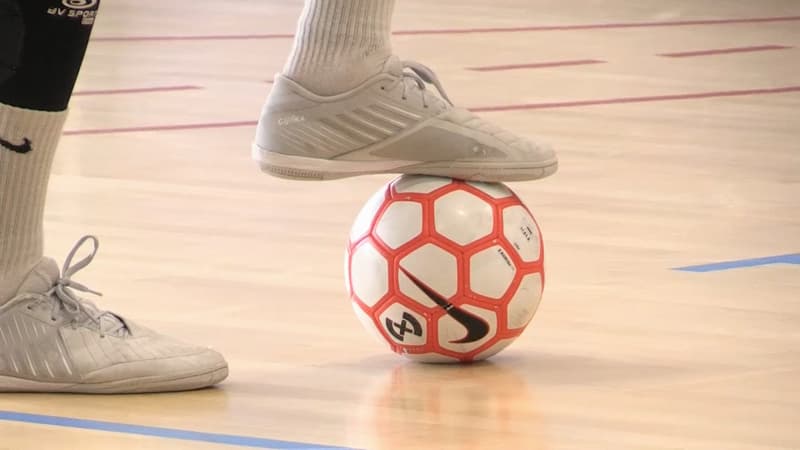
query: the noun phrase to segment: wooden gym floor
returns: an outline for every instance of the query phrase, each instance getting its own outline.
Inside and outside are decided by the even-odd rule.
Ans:
[[[800,3],[790,0],[671,0],[656,2],[613,0],[399,0],[394,27],[396,52],[435,67],[455,100],[518,132],[552,142],[560,150],[561,170],[554,178],[512,186],[537,215],[545,237],[548,277],[544,300],[528,332],[492,362],[468,367],[431,367],[406,363],[370,339],[355,319],[344,291],[341,270],[344,239],[360,204],[390,176],[321,183],[286,182],[261,175],[249,158],[254,123],[272,76],[286,60],[301,0],[104,1],[52,176],[46,218],[47,252],[60,259],[81,234],[96,233],[103,241],[100,255],[78,280],[106,294],[99,303],[162,331],[217,347],[230,359],[232,375],[220,388],[192,393],[146,396],[0,395],[0,449],[123,449],[322,448],[329,446],[375,449],[799,449],[800,441]]]

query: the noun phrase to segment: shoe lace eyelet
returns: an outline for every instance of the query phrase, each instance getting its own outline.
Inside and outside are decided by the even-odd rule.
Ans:
[[[380,86],[380,89],[384,91],[386,90],[385,86]]]
[[[53,322],[55,322],[58,320],[54,317],[52,317],[49,319]]]

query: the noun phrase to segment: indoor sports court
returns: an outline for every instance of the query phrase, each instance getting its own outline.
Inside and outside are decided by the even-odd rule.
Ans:
[[[114,395],[0,393],[0,450],[82,449],[449,449],[800,450],[800,2],[789,0],[677,0],[638,2],[618,0],[398,0],[393,19],[393,52],[432,67],[455,103],[515,133],[551,143],[559,155],[559,172],[541,181],[507,183],[536,217],[544,245],[546,283],[534,319],[512,345],[486,361],[469,364],[427,364],[404,359],[364,330],[351,304],[342,265],[352,225],[366,201],[395,176],[379,175],[307,183],[265,176],[250,155],[261,107],[290,51],[303,0],[103,0],[53,167],[44,217],[45,252],[61,262],[79,237],[93,233],[102,243],[94,263],[74,278],[105,294],[92,300],[165,333],[219,350],[228,360],[231,376],[215,388],[179,393]]]

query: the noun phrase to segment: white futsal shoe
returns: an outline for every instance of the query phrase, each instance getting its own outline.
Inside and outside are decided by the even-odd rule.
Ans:
[[[219,353],[209,349],[185,344],[143,328],[113,313],[101,311],[93,304],[76,296],[73,291],[94,292],[69,278],[90,263],[96,253],[98,242],[94,236],[86,236],[79,241],[67,257],[61,276],[54,260],[44,257],[27,277],[14,298],[0,308],[0,392],[138,393],[191,390],[211,386],[224,380],[228,373],[227,363]],[[90,255],[72,266],[72,260],[76,252],[89,239],[94,247]]]
[[[388,173],[407,173],[432,175],[471,180],[498,182],[532,180],[549,176],[557,170],[557,157],[550,147],[515,135],[483,120],[466,110],[452,105],[436,75],[428,68],[418,63],[401,61],[391,56],[382,72],[350,91],[337,95],[325,97],[310,92],[295,82],[278,74],[259,121],[252,155],[260,164],[263,171],[282,178],[316,180],[333,179],[367,174]],[[434,84],[442,98],[426,89],[426,83]]]

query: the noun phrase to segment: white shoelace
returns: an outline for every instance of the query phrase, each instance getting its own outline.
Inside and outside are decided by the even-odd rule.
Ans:
[[[55,282],[52,288],[43,294],[35,296],[41,300],[51,303],[51,320],[55,321],[58,314],[64,312],[73,317],[74,323],[80,323],[82,318],[96,325],[101,337],[108,335],[115,335],[127,328],[125,322],[120,318],[112,313],[99,309],[95,304],[76,295],[73,290],[101,296],[102,294],[91,289],[86,286],[71,279],[72,276],[90,264],[99,249],[99,240],[94,236],[88,235],[83,237],[77,242],[69,253],[63,265],[60,277]],[[90,254],[79,261],[73,264],[72,261],[78,251],[88,240],[92,243],[92,250]]]
[[[400,60],[394,56],[388,64],[390,73],[400,77],[385,87],[393,90],[399,82],[403,86],[402,97],[405,101],[409,87],[420,89],[424,108],[428,106],[428,95],[434,96],[427,91],[427,84],[433,85],[439,93],[441,98],[453,108],[453,118],[463,125],[478,130],[495,137],[509,144],[513,145],[525,141],[523,138],[507,131],[492,123],[488,122],[466,110],[461,108],[456,108],[446,92],[442,84],[433,70],[424,64],[407,60]]]
[[[433,70],[423,64],[412,61],[398,61],[401,67],[402,75],[398,82],[402,81],[403,89],[402,97],[405,101],[407,97],[407,90],[410,85],[404,81],[411,80],[422,93],[422,98],[424,107],[428,107],[428,100],[426,96],[427,90],[427,84],[432,84],[437,90],[442,98],[451,106],[453,105],[442,84]]]

